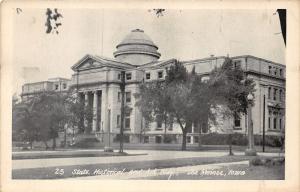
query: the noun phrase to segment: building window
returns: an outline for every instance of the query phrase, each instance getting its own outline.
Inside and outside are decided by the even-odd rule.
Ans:
[[[118,102],[121,102],[121,92],[118,92]]]
[[[282,119],[279,119],[279,128],[281,131],[282,127]]]
[[[277,89],[274,89],[273,98],[276,102],[277,96]]]
[[[125,116],[125,129],[130,129],[130,113],[127,113]]]
[[[66,83],[63,83],[63,89],[66,89],[67,87]]]
[[[144,143],[149,143],[149,136],[144,136]]]
[[[271,87],[268,87],[268,99],[271,99]]]
[[[277,98],[277,89],[274,88],[273,99],[274,100],[278,99]]]
[[[274,73],[274,75],[277,75],[277,70],[279,69],[275,68]]]
[[[163,71],[159,71],[158,74],[158,78],[160,78],[158,79],[163,78]]]
[[[270,75],[271,73],[272,75],[272,66],[269,66],[269,71],[268,69]]]
[[[234,62],[234,68],[240,68],[241,66],[241,61],[239,60],[235,61]]]
[[[160,115],[157,115],[156,120],[157,127],[155,128],[159,129],[162,129],[162,119]]]
[[[283,98],[282,97],[282,90],[280,88],[279,93],[279,99],[281,102]]]
[[[160,136],[155,136],[155,142],[158,143],[162,143],[162,137]]]
[[[120,128],[121,126],[121,122],[120,124],[121,120],[120,115],[117,115],[117,128]]]
[[[119,72],[118,74],[118,80],[122,79],[121,78],[121,74]]]
[[[194,143],[199,143],[199,136],[194,136]]]
[[[127,92],[125,93],[126,95],[125,96],[127,104],[128,103],[132,102],[131,101],[131,92]]]
[[[283,74],[283,70],[281,68],[279,71],[279,74],[282,78]]]
[[[146,73],[146,78],[148,81],[151,77],[151,74],[150,73]]]
[[[240,118],[236,118],[235,117],[234,122],[236,128],[240,128],[241,126],[241,122]]]
[[[273,128],[276,129],[277,129],[277,119],[275,117],[273,120]]]
[[[271,129],[271,117],[269,117],[268,120],[268,128]]]
[[[186,142],[189,143],[191,143],[191,136],[187,136],[186,138]]]
[[[55,90],[58,90],[59,86],[58,84],[55,84]]]
[[[132,78],[132,73],[126,73],[126,80],[131,80]]]

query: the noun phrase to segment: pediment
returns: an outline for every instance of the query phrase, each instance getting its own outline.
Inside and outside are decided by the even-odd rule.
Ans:
[[[83,62],[82,63],[77,69],[81,69],[94,68],[99,68],[104,67],[107,65],[102,63],[101,63],[92,59],[89,59]]]
[[[87,55],[84,57],[73,66],[72,69],[75,71],[79,70],[83,70],[91,68],[97,68],[108,67],[110,66],[106,63],[104,63],[96,59],[89,55]]]
[[[86,55],[74,65],[72,66],[72,70],[76,71],[79,70],[85,70],[91,68],[91,69],[96,68],[100,68],[105,67],[112,68],[125,69],[132,68],[136,67],[126,63],[122,63],[114,60],[109,59],[100,57],[98,56]]]

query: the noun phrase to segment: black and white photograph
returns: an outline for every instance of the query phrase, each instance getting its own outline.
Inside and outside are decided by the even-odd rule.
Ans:
[[[27,181],[38,182],[43,180],[76,182],[112,180],[144,180],[148,181],[191,180],[201,182],[212,180],[259,180],[286,181],[287,152],[288,132],[295,129],[287,117],[287,83],[288,79],[287,56],[289,37],[288,9],[282,6],[267,8],[226,8],[218,7],[205,9],[200,6],[193,8],[170,8],[161,6],[153,7],[118,8],[97,6],[91,7],[69,7],[53,2],[48,6],[33,6],[15,3],[10,6],[10,41],[9,69],[3,65],[1,73],[9,72],[10,82],[8,91],[11,110],[5,110],[5,115],[10,116],[6,132],[11,133],[6,137],[11,164],[9,173],[11,182]],[[293,175],[290,169],[287,174]],[[4,90],[2,85],[1,96]]]

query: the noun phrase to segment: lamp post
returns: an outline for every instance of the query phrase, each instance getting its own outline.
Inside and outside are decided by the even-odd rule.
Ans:
[[[248,104],[248,110],[247,108],[248,114],[248,147],[245,151],[245,155],[250,156],[256,156],[256,152],[254,148],[254,140],[253,129],[252,112],[252,106],[251,104],[254,98],[254,97],[251,93],[247,96]]]

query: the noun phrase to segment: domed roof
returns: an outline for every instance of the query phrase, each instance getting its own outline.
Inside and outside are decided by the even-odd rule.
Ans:
[[[120,46],[124,45],[137,44],[141,44],[153,46],[157,48],[157,47],[153,42],[148,35],[145,34],[143,30],[139,29],[134,29],[136,30],[133,30],[125,37],[121,43],[117,45],[117,49]]]
[[[123,41],[116,46],[117,49],[113,54],[116,59],[122,62],[127,62],[131,64],[135,64],[138,65],[154,61],[160,58],[161,54],[157,51],[159,49],[158,48],[149,37],[145,34],[143,30],[139,29],[135,29],[130,32],[123,40]]]

